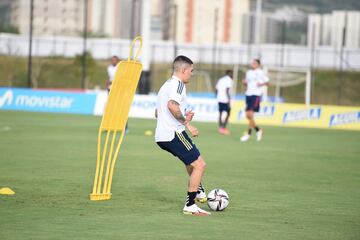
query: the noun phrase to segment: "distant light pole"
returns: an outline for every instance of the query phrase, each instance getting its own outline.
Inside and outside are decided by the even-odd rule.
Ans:
[[[252,48],[251,46],[253,42],[253,34],[254,36],[253,29],[253,25],[252,16],[250,16],[248,22],[249,29],[248,32],[248,45],[247,50],[248,62],[249,64],[252,59]]]
[[[175,3],[173,6],[174,15],[173,13],[173,33],[174,49],[174,59],[177,55],[177,6]]]
[[[342,88],[343,76],[343,72],[344,54],[344,49],[346,41],[347,23],[347,15],[345,12],[345,16],[344,25],[342,31],[342,36],[340,50],[340,67],[338,75],[337,84],[337,91],[338,89],[337,96],[337,105],[340,105],[341,103]]]
[[[150,72],[151,68],[150,69],[151,59],[151,1],[147,0],[142,0],[141,3],[141,35],[143,39],[143,44],[142,51],[141,60],[143,67],[143,71],[142,71],[138,89],[140,94],[147,94],[150,92],[151,86],[150,78],[151,74]]]
[[[131,9],[130,26],[130,36],[129,34],[130,40],[134,39],[135,31],[135,13],[136,7],[135,5],[137,4],[137,0],[133,0],[132,2],[131,0]]]
[[[29,47],[28,64],[28,69],[27,84],[30,89],[32,85],[32,47],[33,29],[33,20],[34,4],[34,0],[31,0],[30,5],[30,22],[29,39]]]
[[[262,6],[262,0],[257,0],[256,3],[256,9],[255,26],[255,42],[257,50],[257,56],[260,60],[261,57],[260,49],[261,37],[261,24]]]
[[[281,32],[281,46],[280,67],[284,67],[284,55],[285,49],[286,33],[286,21],[284,20],[282,21]]]
[[[278,80],[279,80],[278,84],[280,84],[282,82],[283,78],[283,73],[282,69],[284,66],[284,56],[285,50],[286,32],[286,21],[284,20],[282,21],[281,32],[281,44],[280,61],[280,69],[281,67],[280,76],[278,73]],[[281,86],[277,86],[278,94],[277,96],[281,96],[283,95]]]
[[[212,56],[213,61],[212,66],[214,72],[215,69],[215,75],[217,71],[217,62],[217,41],[218,23],[218,14],[219,10],[220,9],[216,8],[214,14],[214,27],[213,44],[213,58]]]
[[[314,96],[315,86],[315,74],[314,70],[315,60],[315,54],[316,40],[316,36],[317,32],[316,25],[315,23],[312,23],[311,40],[311,59],[310,63],[311,81],[312,85],[311,87],[310,98],[312,97],[311,101],[314,102],[315,94]]]
[[[82,71],[81,88],[84,89],[85,89],[86,77],[87,73],[86,72],[87,65],[86,67],[86,62],[87,56],[86,58],[87,52],[87,16],[88,4],[88,0],[84,0],[84,28],[83,33],[84,31],[83,40],[83,48],[82,67]]]

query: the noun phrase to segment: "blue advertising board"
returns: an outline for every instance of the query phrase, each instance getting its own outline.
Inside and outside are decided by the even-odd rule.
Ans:
[[[64,113],[87,114],[93,114],[96,100],[96,94],[92,93],[76,93],[61,91],[38,90],[15,88],[0,88],[0,110],[13,110],[24,111],[45,112]]]

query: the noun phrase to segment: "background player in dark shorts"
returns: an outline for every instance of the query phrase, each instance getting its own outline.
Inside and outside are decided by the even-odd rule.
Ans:
[[[246,87],[246,117],[249,122],[248,132],[239,139],[244,142],[249,140],[251,136],[252,130],[255,128],[257,141],[259,141],[262,139],[263,131],[256,125],[254,117],[254,112],[259,112],[261,96],[263,92],[263,87],[269,85],[269,79],[267,75],[261,68],[261,64],[259,59],[253,59],[251,65],[251,69],[247,71],[245,79],[244,78],[243,83]]]
[[[231,98],[231,94],[233,83],[233,71],[231,70],[226,70],[225,75],[226,76],[221,77],[218,81],[215,88],[215,93],[217,98],[219,109],[219,121],[218,119],[219,126],[218,130],[220,134],[227,135],[231,134],[227,127],[228,121],[229,120],[231,107],[230,106]]]
[[[246,111],[252,110],[254,112],[259,112],[260,106],[260,96],[253,95],[251,96],[246,96]]]

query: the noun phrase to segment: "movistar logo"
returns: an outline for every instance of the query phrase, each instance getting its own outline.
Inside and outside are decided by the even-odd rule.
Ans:
[[[300,121],[309,120],[319,120],[321,115],[321,108],[311,108],[309,109],[305,109],[293,111],[289,111],[284,113],[283,118],[283,123],[287,123]]]
[[[6,90],[3,96],[0,96],[0,108],[1,108],[5,105],[11,105],[13,101],[13,92],[11,90],[7,90],[7,92]]]
[[[332,114],[330,117],[329,127],[331,127],[339,125],[354,123],[360,122],[360,111],[356,111],[354,112],[349,112],[336,114]]]
[[[2,96],[0,96],[0,108],[8,108],[6,109],[13,108],[48,108],[52,109],[56,108],[61,109],[67,109],[71,108],[74,102],[74,98],[70,97],[56,96],[58,95],[52,96],[45,96],[32,93],[26,94],[20,94],[11,90],[6,90]]]

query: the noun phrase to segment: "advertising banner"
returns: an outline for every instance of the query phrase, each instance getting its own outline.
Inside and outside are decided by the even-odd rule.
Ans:
[[[67,92],[61,91],[53,91],[37,90],[14,88],[0,88],[0,110],[15,110],[22,111],[45,112],[71,113],[80,114],[93,114],[94,105],[96,100],[96,94],[74,93]]]
[[[12,110],[42,112],[67,113],[98,115],[102,115],[105,107],[108,95],[106,91],[91,91],[75,93],[73,92],[59,91],[37,90],[14,88],[0,88],[0,110]],[[323,128],[337,129],[360,130],[360,107],[351,107],[316,105],[292,104],[280,103],[264,103],[263,101],[259,112],[255,114],[256,122],[260,125],[287,126],[292,127]],[[218,104],[216,99],[212,98],[188,97],[186,106],[180,106],[183,112],[190,109],[195,112],[194,121],[218,122]],[[143,95],[135,94],[130,111],[129,117],[140,118],[150,118],[154,119],[154,114],[156,107],[156,95]],[[231,123],[238,123],[247,124],[245,113],[245,101],[233,101],[232,106],[230,120]]]
[[[186,106],[181,106],[183,111],[190,110],[190,109],[195,112],[194,121],[202,121],[213,122],[217,121],[218,115],[218,105],[215,99],[206,98],[188,97]],[[135,94],[132,105],[130,110],[129,117],[142,118],[154,118],[154,115],[156,107],[156,95],[145,95]],[[97,96],[97,101],[95,106],[94,115],[102,115],[106,102],[107,96],[107,92],[99,92]]]
[[[295,127],[324,128],[360,130],[360,107],[349,107],[318,105],[311,105],[307,106],[303,104],[293,104],[279,103],[275,104],[269,103],[261,103],[260,112],[255,114],[256,122],[260,125],[288,126]],[[239,101],[234,103],[232,107],[231,122],[236,123],[247,123],[245,116],[245,105],[244,101]]]

